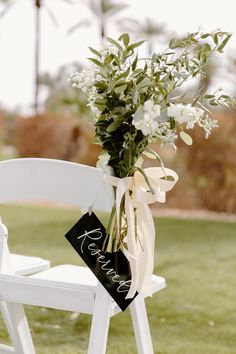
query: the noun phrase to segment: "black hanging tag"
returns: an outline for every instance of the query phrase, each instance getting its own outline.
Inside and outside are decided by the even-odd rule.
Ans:
[[[131,275],[129,263],[122,251],[114,252],[116,253],[104,252],[102,251],[103,245],[106,235],[106,230],[96,215],[92,212],[91,214],[87,213],[83,215],[79,221],[69,230],[65,236],[74,248],[105,288],[121,309],[123,312],[139,293],[136,293],[134,297],[126,300],[125,298],[130,288],[131,282]]]

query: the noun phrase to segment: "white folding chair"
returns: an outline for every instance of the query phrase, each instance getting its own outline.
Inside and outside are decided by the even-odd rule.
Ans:
[[[120,312],[119,308],[93,274],[87,267],[67,265],[60,265],[27,277],[15,274],[10,264],[7,249],[7,237],[0,235],[0,297],[5,303],[8,315],[7,322],[12,335],[14,348],[0,346],[0,353],[34,354],[35,350],[23,308],[24,304],[40,306],[83,313],[92,314],[92,323],[89,341],[88,354],[105,354],[110,317]],[[95,210],[110,212],[114,199],[112,188],[103,181],[103,172],[98,169],[69,162],[45,159],[20,159],[0,162],[0,174],[1,178],[0,191],[0,202],[4,202],[24,200],[59,202],[76,205],[85,208],[93,204]],[[137,347],[139,354],[153,354],[153,348],[143,296],[138,295],[130,306]],[[152,292],[154,293],[165,287],[165,278],[152,275]],[[96,200],[94,204],[95,194]]]
[[[35,257],[9,253],[8,247],[5,241],[5,256],[0,258],[1,263],[0,268],[2,270],[4,266],[3,263],[7,264],[5,260],[9,259],[8,269],[9,267],[13,270],[14,274],[23,275],[30,275],[34,273],[46,270],[51,266],[49,261],[39,257]],[[14,343],[16,339],[14,333],[14,331],[11,325],[11,321],[9,321],[9,317],[8,308],[4,301],[0,301],[0,310],[2,314],[2,317],[4,321],[12,342]],[[7,228],[2,224],[0,218],[0,239],[7,237]],[[0,353],[2,352],[4,353],[7,348],[4,344],[0,344]],[[0,242],[1,245],[1,239]]]

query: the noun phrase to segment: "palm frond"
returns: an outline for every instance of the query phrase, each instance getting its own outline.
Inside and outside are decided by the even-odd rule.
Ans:
[[[127,18],[117,21],[117,23],[122,32],[126,32],[130,34],[137,34],[137,30],[139,33],[140,29],[140,22],[137,20],[130,18]]]
[[[59,24],[56,18],[56,17],[51,9],[45,6],[44,7],[50,18],[55,27],[59,28]]]
[[[8,0],[0,0],[0,4],[1,2],[4,6],[4,7],[0,13],[0,18],[4,17],[15,3],[15,1],[13,0],[14,1]]]
[[[69,28],[68,32],[66,33],[69,35],[70,35],[74,32],[81,27],[87,27],[92,23],[88,20],[83,20],[76,23],[76,24]]]
[[[112,16],[116,14],[126,8],[128,5],[124,3],[118,3],[112,0],[89,0],[85,1],[85,4],[93,14],[93,15],[97,17],[106,16]]]
[[[76,1],[70,0],[60,0],[68,4],[74,5],[75,3],[76,5]]]
[[[110,0],[100,0],[100,3],[101,13],[104,15],[112,16],[125,9],[128,5],[123,3],[117,3]]]
[[[167,32],[166,25],[162,23],[157,22],[149,18],[147,18],[142,22],[140,22],[134,19],[130,18],[127,18],[118,22],[123,31],[127,31],[136,35],[136,37],[140,37],[144,38],[149,39],[160,36],[166,35]]]

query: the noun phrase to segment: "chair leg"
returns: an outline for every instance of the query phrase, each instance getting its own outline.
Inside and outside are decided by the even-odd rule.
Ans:
[[[92,322],[89,341],[88,354],[105,354],[106,350],[107,340],[109,328],[110,319],[111,305],[111,297],[102,286],[100,283],[98,283],[95,300]]]
[[[153,348],[150,330],[148,320],[145,304],[144,298],[140,295],[138,296],[137,296],[135,300],[131,303],[130,308],[135,336],[138,353],[139,354],[152,354],[154,353]]]
[[[15,353],[20,354],[35,354],[35,351],[31,335],[29,328],[27,319],[25,315],[23,305],[19,304],[12,303],[1,301],[1,310],[3,317],[5,323],[13,345],[15,350]]]

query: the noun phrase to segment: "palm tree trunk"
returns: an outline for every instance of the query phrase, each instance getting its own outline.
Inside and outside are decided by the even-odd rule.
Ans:
[[[34,102],[34,106],[35,114],[39,113],[38,112],[38,108],[39,86],[39,71],[40,51],[40,19],[41,11],[40,13],[42,3],[40,2],[43,0],[35,0],[36,17],[35,28],[35,89]]]
[[[99,32],[101,43],[103,44],[104,39],[106,35],[106,21],[105,17],[103,13],[101,13],[101,17],[99,19]]]
[[[100,37],[103,42],[103,40],[106,34],[105,31],[105,27],[104,23],[101,23],[100,30]]]
[[[148,44],[148,55],[151,57],[153,53],[153,46],[152,41],[153,40],[149,39]]]

